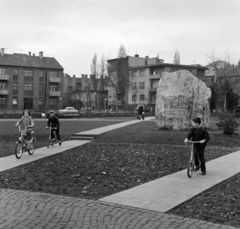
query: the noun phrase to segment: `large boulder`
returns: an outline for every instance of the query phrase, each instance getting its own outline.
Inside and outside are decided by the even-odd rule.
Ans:
[[[185,130],[191,128],[191,120],[199,116],[202,120],[202,126],[208,128],[210,124],[210,110],[209,101],[211,97],[211,90],[207,87],[205,83],[196,77],[190,72],[186,70],[180,70],[175,72],[170,73],[166,72],[163,73],[158,85],[157,93],[156,98],[156,104],[155,111],[156,121],[155,121],[157,129],[162,129]]]

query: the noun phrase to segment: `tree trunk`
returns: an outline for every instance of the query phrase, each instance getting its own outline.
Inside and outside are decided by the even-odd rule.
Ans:
[[[226,96],[227,98],[227,93],[225,91],[224,96],[224,106],[223,104],[224,111],[227,111],[227,103]]]

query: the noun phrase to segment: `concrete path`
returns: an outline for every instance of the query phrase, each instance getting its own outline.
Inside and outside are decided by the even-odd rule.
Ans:
[[[71,140],[73,141],[64,141],[60,147],[58,144],[56,144],[52,147],[51,145],[49,148],[45,147],[40,148],[36,149],[35,150],[34,154],[30,156],[28,153],[29,152],[24,152],[21,158],[19,159],[16,158],[15,155],[13,155],[5,157],[0,158],[0,172],[6,170],[13,168],[17,166],[41,159],[45,157],[49,156],[66,151],[67,150],[80,146],[89,142],[90,141],[77,141]]]
[[[240,151],[238,151],[211,161],[206,163],[207,171],[207,176],[202,176],[200,171],[194,173],[192,178],[188,178],[186,170],[181,171],[164,177],[141,185],[131,189],[124,191],[118,193],[101,199],[103,201],[131,206],[138,207],[146,209],[155,210],[161,212],[165,212],[171,209],[193,197],[200,193],[225,180],[235,175],[240,172]]]
[[[116,124],[103,127],[98,128],[91,130],[78,133],[77,134],[94,135],[99,135],[106,132],[116,129],[127,126],[129,125],[138,123],[142,121],[143,120],[131,120],[133,121],[129,121]],[[152,120],[156,119],[154,118],[156,117],[145,117],[145,121]]]

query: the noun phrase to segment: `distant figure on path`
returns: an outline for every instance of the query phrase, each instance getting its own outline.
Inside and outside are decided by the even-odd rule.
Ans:
[[[51,129],[51,135],[52,141],[55,141],[56,140],[54,135],[54,131],[55,131],[57,139],[58,139],[59,143],[60,146],[61,144],[61,140],[59,132],[60,130],[60,123],[58,117],[56,116],[54,111],[52,110],[49,112],[50,116],[47,123],[47,128],[51,127],[52,128],[57,128],[55,129]]]
[[[143,107],[141,103],[138,108],[138,115],[139,113],[138,119],[139,119],[142,120],[140,119],[144,120],[144,116]]]

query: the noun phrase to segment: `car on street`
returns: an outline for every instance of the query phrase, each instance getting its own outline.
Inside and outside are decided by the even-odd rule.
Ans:
[[[74,107],[67,107],[58,111],[60,112],[58,113],[63,114],[71,114],[78,113],[78,109],[77,111]]]

